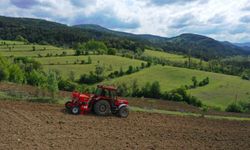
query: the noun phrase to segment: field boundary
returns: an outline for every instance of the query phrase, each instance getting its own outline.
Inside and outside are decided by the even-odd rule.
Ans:
[[[185,116],[200,117],[211,119],[226,120],[243,121],[250,121],[250,118],[244,117],[225,116],[215,115],[204,115],[197,113],[186,112],[172,111],[165,110],[153,109],[148,109],[132,106],[129,107],[131,111],[138,112],[142,112],[155,113],[169,115]]]

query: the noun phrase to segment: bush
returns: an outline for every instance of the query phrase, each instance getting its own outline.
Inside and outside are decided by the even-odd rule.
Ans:
[[[92,84],[100,82],[104,80],[104,77],[103,76],[99,76],[95,74],[92,72],[91,71],[89,75],[85,74],[81,75],[79,81],[79,83],[83,84],[81,83],[88,84]]]
[[[107,55],[116,55],[116,49],[112,48],[109,48],[107,53],[109,54]]]
[[[207,77],[200,82],[199,83],[200,88],[202,86],[208,85],[209,83],[209,78]]]
[[[8,69],[3,66],[0,65],[0,81],[7,80],[9,77],[9,73]]]
[[[31,85],[43,87],[46,86],[47,78],[44,73],[34,70],[30,71],[32,72],[26,74],[26,77],[27,83]]]
[[[156,82],[153,82],[150,88],[150,93],[152,98],[160,98],[161,96],[160,90],[160,86],[158,81],[154,81]]]
[[[78,85],[74,83],[67,80],[60,80],[58,84],[59,91],[60,90],[66,91],[70,91],[70,92],[75,90],[77,86]]]
[[[243,107],[239,104],[240,103],[234,102],[230,104],[229,104],[226,109],[227,112],[233,112],[242,113],[243,111]]]
[[[9,64],[8,60],[3,57],[0,55],[0,81],[7,80],[9,77],[9,72],[8,68]]]
[[[23,83],[25,79],[25,75],[23,71],[22,71],[18,65],[14,64],[15,65],[10,66],[9,71],[9,81],[17,83]]]
[[[202,102],[195,97],[187,94],[186,89],[183,87],[179,88],[173,90],[169,92],[165,92],[163,95],[163,99],[167,100],[178,101],[183,101],[187,103],[188,104],[195,106],[200,107],[202,106]]]

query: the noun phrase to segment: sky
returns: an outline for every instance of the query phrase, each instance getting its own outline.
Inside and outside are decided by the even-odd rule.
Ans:
[[[250,0],[0,0],[0,15],[5,16],[19,17],[38,18],[54,21],[69,25],[84,24],[97,24],[110,29],[140,34],[150,34],[168,37],[172,37],[184,33],[194,33],[208,36],[220,41],[241,42],[250,42]]]

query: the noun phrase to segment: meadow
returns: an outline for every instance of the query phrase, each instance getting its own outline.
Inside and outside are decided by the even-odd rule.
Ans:
[[[146,49],[143,53],[143,56],[147,56],[154,57],[158,58],[163,59],[174,62],[183,63],[188,62],[188,58],[187,56],[175,54],[163,52],[164,51],[155,51]],[[197,63],[201,62],[200,61],[199,59],[191,57],[191,61]]]
[[[129,66],[137,67],[141,67],[141,63],[145,63],[146,65],[146,62],[140,60],[132,59],[124,57],[109,55],[88,55],[84,56],[75,56],[55,57],[50,57],[36,58],[36,60],[44,65],[45,72],[46,71],[53,70],[57,70],[61,73],[63,77],[67,78],[69,76],[69,72],[73,71],[77,79],[78,78],[83,74],[89,74],[90,71],[95,71],[95,68],[98,64],[104,67],[105,71],[104,72],[105,75],[107,75],[111,72],[118,71],[122,68],[124,72],[125,71],[127,70]],[[91,64],[86,64],[87,63],[89,58],[91,59]],[[85,64],[82,64],[83,60]]]
[[[148,82],[158,81],[160,84],[162,92],[171,90],[186,85],[192,85],[192,77],[196,75],[198,82],[205,78],[209,76],[210,83],[203,87],[198,87],[194,89],[188,90],[190,94],[195,96],[202,101],[205,105],[219,107],[223,109],[229,104],[234,101],[237,100],[250,102],[250,81],[243,80],[239,77],[215,73],[189,69],[167,66],[163,66],[157,65],[152,67],[148,68],[136,73],[118,78],[108,81],[103,82],[103,84],[115,84],[113,85],[124,83],[132,83],[133,79],[137,81],[139,86],[143,86]]]

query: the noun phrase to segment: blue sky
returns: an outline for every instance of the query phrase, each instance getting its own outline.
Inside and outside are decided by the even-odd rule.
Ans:
[[[0,15],[18,17],[24,17],[39,18],[62,23],[69,25],[82,24],[98,24],[105,27],[116,30],[140,34],[151,34],[169,37],[176,36],[182,33],[193,33],[205,35],[222,41],[241,42],[250,42],[250,0],[0,0]]]

